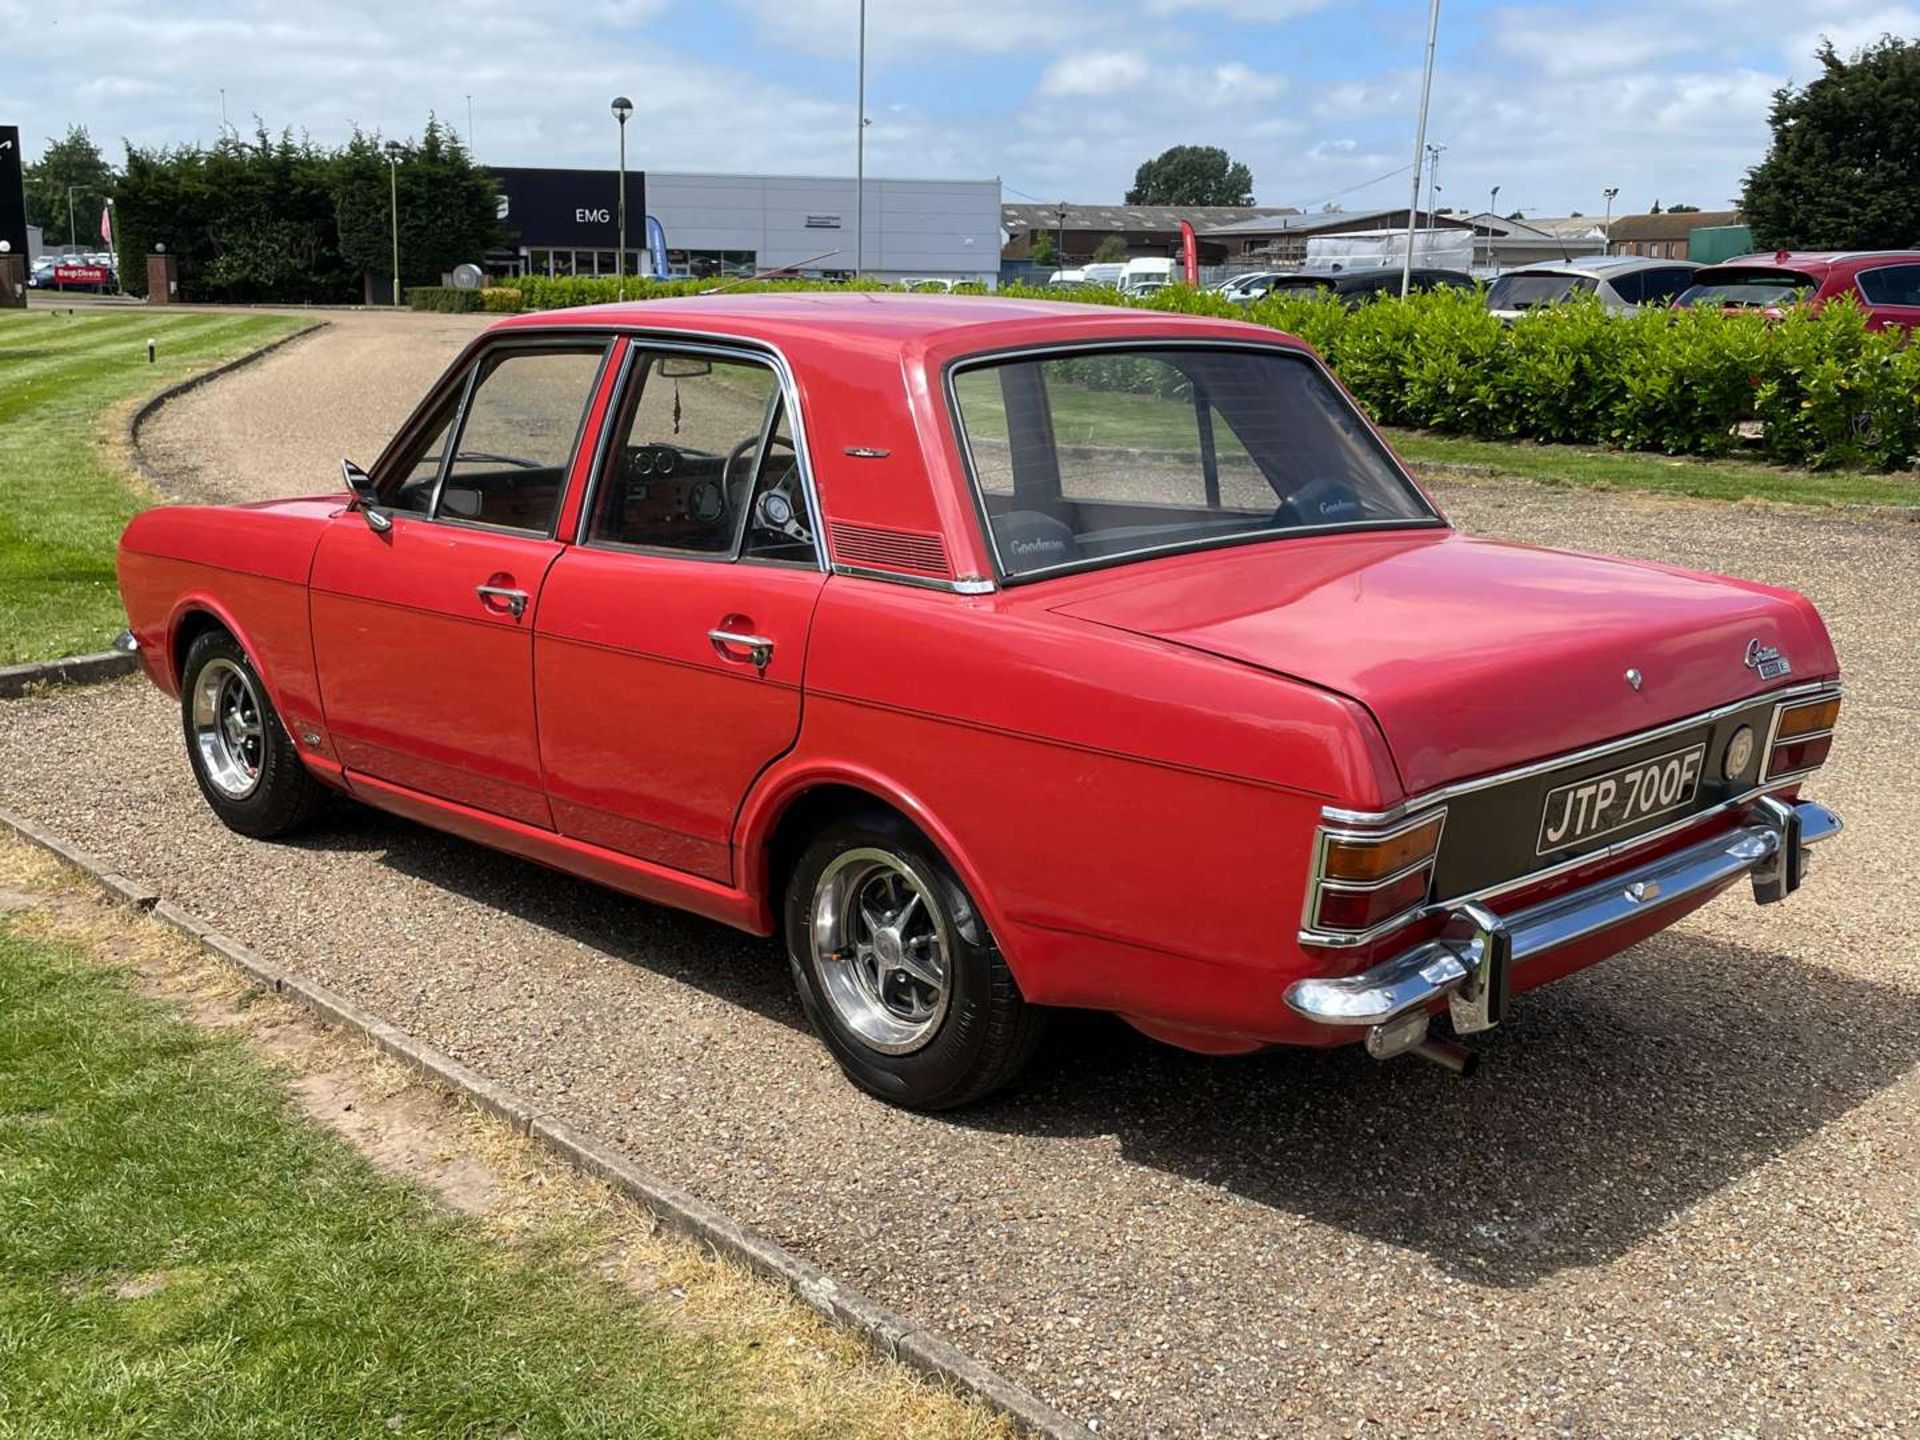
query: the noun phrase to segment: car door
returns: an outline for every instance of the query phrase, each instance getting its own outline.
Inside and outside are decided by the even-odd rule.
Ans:
[[[770,356],[722,348],[637,346],[629,356],[613,427],[580,519],[577,543],[555,562],[544,590],[533,646],[541,757],[556,825],[563,834],[723,883],[732,881],[730,842],[734,818],[753,778],[793,744],[800,723],[802,677],[812,612],[825,577],[792,388]]]
[[[1866,305],[1868,327],[1874,329],[1893,328],[1920,329],[1920,264],[1906,263],[1876,267],[1859,273],[1855,282]]]
[[[327,729],[349,776],[367,776],[547,829],[553,826],[540,773],[533,700],[532,634],[546,574],[564,548],[555,532],[574,471],[590,468],[578,453],[610,343],[605,337],[551,341],[503,341],[481,350],[414,441],[375,477],[384,505],[374,515],[378,528],[360,511],[343,512],[321,538],[310,579],[312,634]]]

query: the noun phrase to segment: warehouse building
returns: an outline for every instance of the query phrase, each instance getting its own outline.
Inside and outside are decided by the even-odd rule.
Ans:
[[[738,276],[773,270],[830,278],[860,272],[887,281],[933,277],[996,284],[999,267],[1001,196],[999,180],[865,179],[863,238],[856,238],[855,182],[851,178],[630,171],[627,177],[627,274],[650,273],[645,216],[656,219],[663,228],[669,273],[677,277]],[[489,256],[489,268],[505,274],[608,275],[616,273],[619,180],[615,171],[493,167],[501,186],[500,216],[510,238],[506,249]]]

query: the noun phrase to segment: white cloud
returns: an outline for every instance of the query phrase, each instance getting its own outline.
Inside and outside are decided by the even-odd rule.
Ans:
[[[1095,32],[1103,17],[1077,0],[967,0],[963,3],[931,3],[927,0],[889,0],[867,6],[867,45],[870,59],[891,61],[907,57],[933,59],[952,54],[1001,54],[1029,51]],[[855,55],[858,41],[858,12],[855,0],[730,0],[733,5],[752,19],[763,37],[814,55],[845,58]]]
[[[1071,97],[1103,96],[1137,88],[1145,82],[1149,73],[1149,65],[1144,55],[1134,51],[1096,51],[1063,58],[1048,66],[1041,77],[1037,92],[1044,96]]]
[[[1171,15],[1186,11],[1202,11],[1216,13],[1246,24],[1277,25],[1325,7],[1331,0],[1145,0],[1145,10],[1152,15]]]

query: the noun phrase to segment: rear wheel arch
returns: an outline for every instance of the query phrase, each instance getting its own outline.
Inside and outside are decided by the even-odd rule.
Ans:
[[[175,619],[169,643],[169,670],[177,684],[183,684],[185,679],[184,671],[188,656],[194,643],[202,634],[217,630],[233,635],[235,630],[224,619],[207,609],[197,606],[190,606]]]

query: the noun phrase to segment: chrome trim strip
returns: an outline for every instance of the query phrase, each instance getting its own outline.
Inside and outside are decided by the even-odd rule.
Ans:
[[[1760,693],[1670,723],[1578,751],[1568,752],[1477,778],[1444,786],[1413,796],[1384,811],[1370,812],[1327,806],[1321,812],[1323,820],[1341,824],[1378,825],[1391,823],[1415,810],[1465,794],[1577,764],[1658,739],[1765,702],[1810,698],[1818,692],[1843,693],[1838,681],[1810,681],[1778,691]]]
[[[1756,877],[1756,899],[1771,863],[1796,830],[1802,848],[1830,839],[1844,827],[1839,817],[1819,804],[1799,802],[1737,829],[1658,860],[1640,870],[1607,879],[1503,918],[1478,912],[1477,919],[1497,921],[1510,940],[1513,967],[1636,918],[1652,907],[1665,906],[1724,886],[1746,873]],[[1306,978],[1289,985],[1284,1001],[1296,1013],[1320,1023],[1342,1026],[1377,1026],[1461,991],[1480,959],[1475,939],[1439,939],[1416,945],[1356,975]],[[1472,910],[1455,913],[1470,921],[1477,918]]]
[[[1763,793],[1778,791],[1807,778],[1811,770],[1773,778],[1723,802],[1662,827],[1544,869],[1532,871],[1496,884],[1430,903],[1424,909],[1397,917],[1361,933],[1318,931],[1305,926],[1296,937],[1301,944],[1330,948],[1349,948],[1369,943],[1388,932],[1468,903],[1490,900],[1537,883],[1542,883],[1581,868],[1613,860],[1682,831],[1705,820],[1752,802]]]
[[[1779,739],[1779,732],[1785,715],[1788,711],[1822,703],[1828,698],[1822,694],[1791,701],[1784,701],[1776,705],[1769,723],[1766,742],[1761,751],[1759,775],[1762,783],[1770,779],[1769,772],[1776,747],[1784,743],[1797,743],[1803,740],[1831,736],[1835,726],[1784,741]]]
[[[981,595],[994,593],[997,588],[992,582],[972,577],[950,580],[852,565],[836,561],[832,565],[832,573],[836,575],[894,583],[912,587],[966,595]]]

